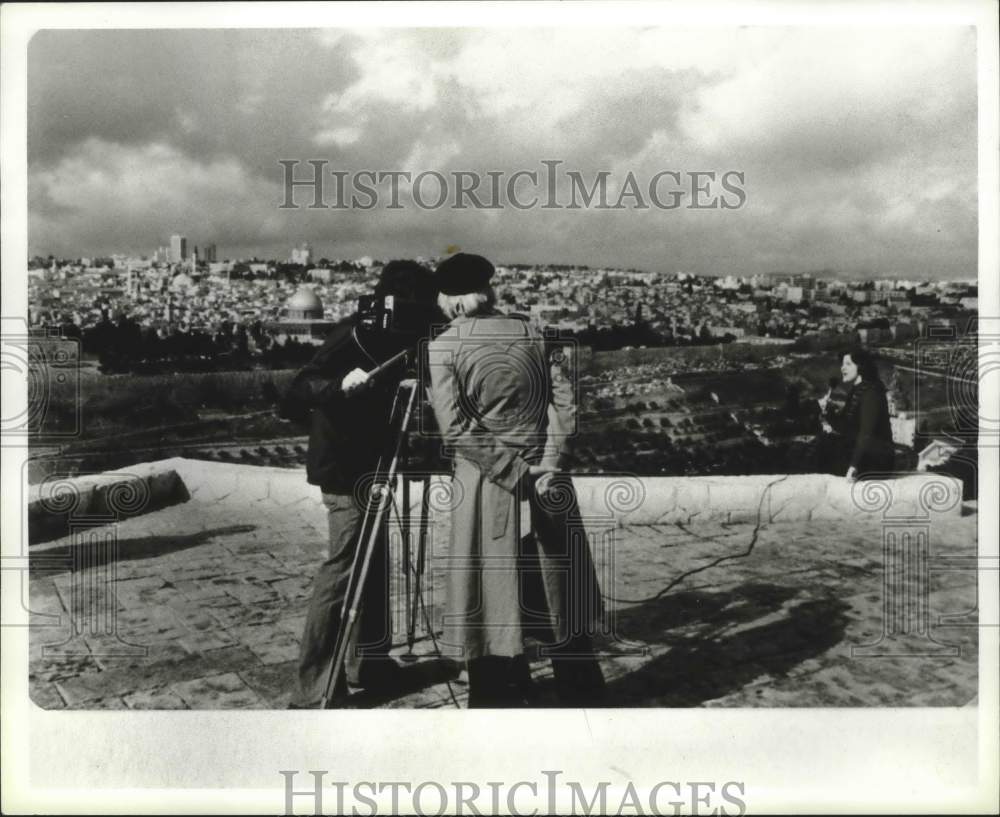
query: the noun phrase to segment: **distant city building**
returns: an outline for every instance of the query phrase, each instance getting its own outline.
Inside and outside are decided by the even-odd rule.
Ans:
[[[878,327],[859,327],[857,331],[860,342],[865,345],[872,344],[876,344],[892,340],[892,330]]]
[[[294,264],[300,264],[307,267],[312,261],[312,249],[308,243],[303,243],[300,247],[292,248],[290,262]]]
[[[794,338],[786,338],[767,336],[751,335],[743,338],[743,341],[751,345],[759,346],[772,345],[790,345],[796,342]]]
[[[335,274],[333,270],[329,268],[313,268],[308,270],[307,275],[311,280],[324,283],[330,283],[333,279]]]
[[[798,287],[806,290],[815,289],[815,279],[813,275],[807,274],[787,274],[774,277],[777,283],[784,283],[791,287]]]
[[[291,339],[301,343],[322,344],[328,334],[336,322],[325,320],[322,302],[310,286],[302,285],[286,303],[283,318],[265,325],[278,342],[284,342]]]
[[[313,289],[307,286],[301,286],[285,305],[286,317],[290,320],[306,320],[321,319],[323,315],[323,304]]]
[[[203,252],[203,260],[207,263],[211,264],[217,262],[217,246],[213,243],[205,245]]]
[[[793,303],[801,303],[803,299],[804,293],[803,287],[799,286],[786,286],[784,289],[784,300]]]
[[[889,300],[889,291],[885,290],[868,289],[866,290],[856,290],[852,292],[852,297],[856,302],[870,304],[885,302]]]
[[[170,254],[169,261],[172,263],[178,263],[187,259],[187,237],[175,234],[171,236],[170,243]]]
[[[742,338],[746,335],[745,328],[733,326],[716,326],[712,325],[708,327],[709,334],[714,338],[721,338],[728,335],[734,338]]]
[[[548,303],[544,304],[532,304],[530,307],[530,316],[540,322],[554,321],[559,319],[566,308],[560,304]]]
[[[172,279],[170,283],[170,289],[175,292],[182,293],[187,293],[195,289],[195,283],[191,276],[183,272],[181,272]]]

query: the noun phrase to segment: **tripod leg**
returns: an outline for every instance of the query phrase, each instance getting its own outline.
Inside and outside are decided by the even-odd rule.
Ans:
[[[346,611],[342,617],[334,654],[327,677],[326,690],[321,702],[321,708],[327,709],[335,694],[336,686],[345,669],[347,654],[363,598],[366,581],[373,556],[377,547],[385,545],[382,522],[384,518],[388,488],[383,486],[380,490],[380,498],[376,513],[375,522],[363,547],[363,555],[351,593],[345,600]]]
[[[411,541],[410,534],[411,530],[410,507],[410,479],[404,474],[400,477],[402,484],[401,494],[402,498],[402,512],[400,521],[402,553],[401,560],[404,576],[406,627],[410,649],[412,652],[412,644],[409,640],[409,635],[412,631],[413,622],[410,608],[411,586]]]
[[[417,616],[417,606],[421,591],[421,581],[425,566],[426,542],[428,530],[430,524],[429,513],[430,480],[429,476],[422,480],[421,505],[419,522],[417,555],[414,576],[414,591],[409,618],[410,627],[407,634],[408,649],[411,653],[415,637],[415,627]]]

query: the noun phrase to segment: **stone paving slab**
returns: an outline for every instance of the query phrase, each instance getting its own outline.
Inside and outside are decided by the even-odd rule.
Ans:
[[[975,570],[934,570],[944,553],[954,566],[975,555],[975,512],[928,525],[932,558],[926,597],[931,630],[909,644],[910,655],[857,658],[851,648],[877,642],[885,634],[883,529],[867,520],[779,522],[761,527],[750,555],[744,555],[754,536],[753,524],[666,522],[618,527],[618,521],[592,521],[593,550],[605,594],[632,601],[606,603],[616,629],[598,645],[613,704],[623,706],[957,706],[976,700]],[[117,524],[118,560],[77,569],[53,569],[52,564],[71,564],[71,543],[65,538],[34,549],[28,606],[51,625],[32,629],[29,668],[32,700],[43,708],[284,708],[294,687],[298,646],[314,573],[325,557],[326,520],[321,502],[299,472],[247,467],[222,500],[194,490],[190,501]],[[407,681],[397,695],[353,695],[348,705],[399,708],[465,706],[467,680],[435,655],[433,642],[421,621],[412,653],[405,645],[402,565],[395,556],[391,570],[396,655]],[[424,597],[431,621],[437,622],[444,602],[447,521],[435,517],[428,552]],[[554,704],[550,663],[532,661],[537,706]],[[959,648],[954,656],[921,655],[932,639]],[[663,594],[668,583],[696,568],[704,568]],[[974,626],[938,623],[948,614]],[[282,484],[272,490],[251,483],[274,479]],[[289,502],[297,483],[301,501]]]
[[[66,704],[59,692],[54,683],[36,679],[33,679],[29,689],[31,699],[33,703],[43,709],[50,710],[65,708]]]
[[[189,707],[212,709],[240,709],[261,707],[265,703],[236,672],[230,672],[221,674],[196,678],[192,680],[174,683],[168,689],[176,695]]]
[[[136,691],[125,695],[123,700],[129,709],[144,709],[161,710],[184,709],[190,708],[178,693],[167,687],[158,687],[153,689]]]

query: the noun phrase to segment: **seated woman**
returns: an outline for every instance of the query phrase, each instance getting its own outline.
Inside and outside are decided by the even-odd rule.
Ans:
[[[886,391],[879,378],[875,360],[865,349],[857,348],[843,356],[841,371],[843,382],[850,387],[843,407],[838,412],[829,405],[829,393],[818,401],[826,419],[834,433],[821,436],[818,445],[819,471],[845,475],[848,481],[890,473],[894,467],[894,450]]]

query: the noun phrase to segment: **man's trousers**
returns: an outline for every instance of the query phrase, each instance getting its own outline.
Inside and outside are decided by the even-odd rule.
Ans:
[[[329,531],[329,555],[317,573],[300,647],[299,664],[299,687],[292,703],[299,707],[314,707],[320,704],[342,623],[342,611],[357,547],[364,547],[368,542],[358,542],[364,509],[351,494],[323,493],[323,501],[327,510]],[[347,681],[353,685],[360,685],[366,667],[374,660],[386,657],[391,643],[388,603],[388,570],[384,519],[380,536],[371,561],[361,604],[345,662]],[[360,573],[361,559],[357,566]]]

